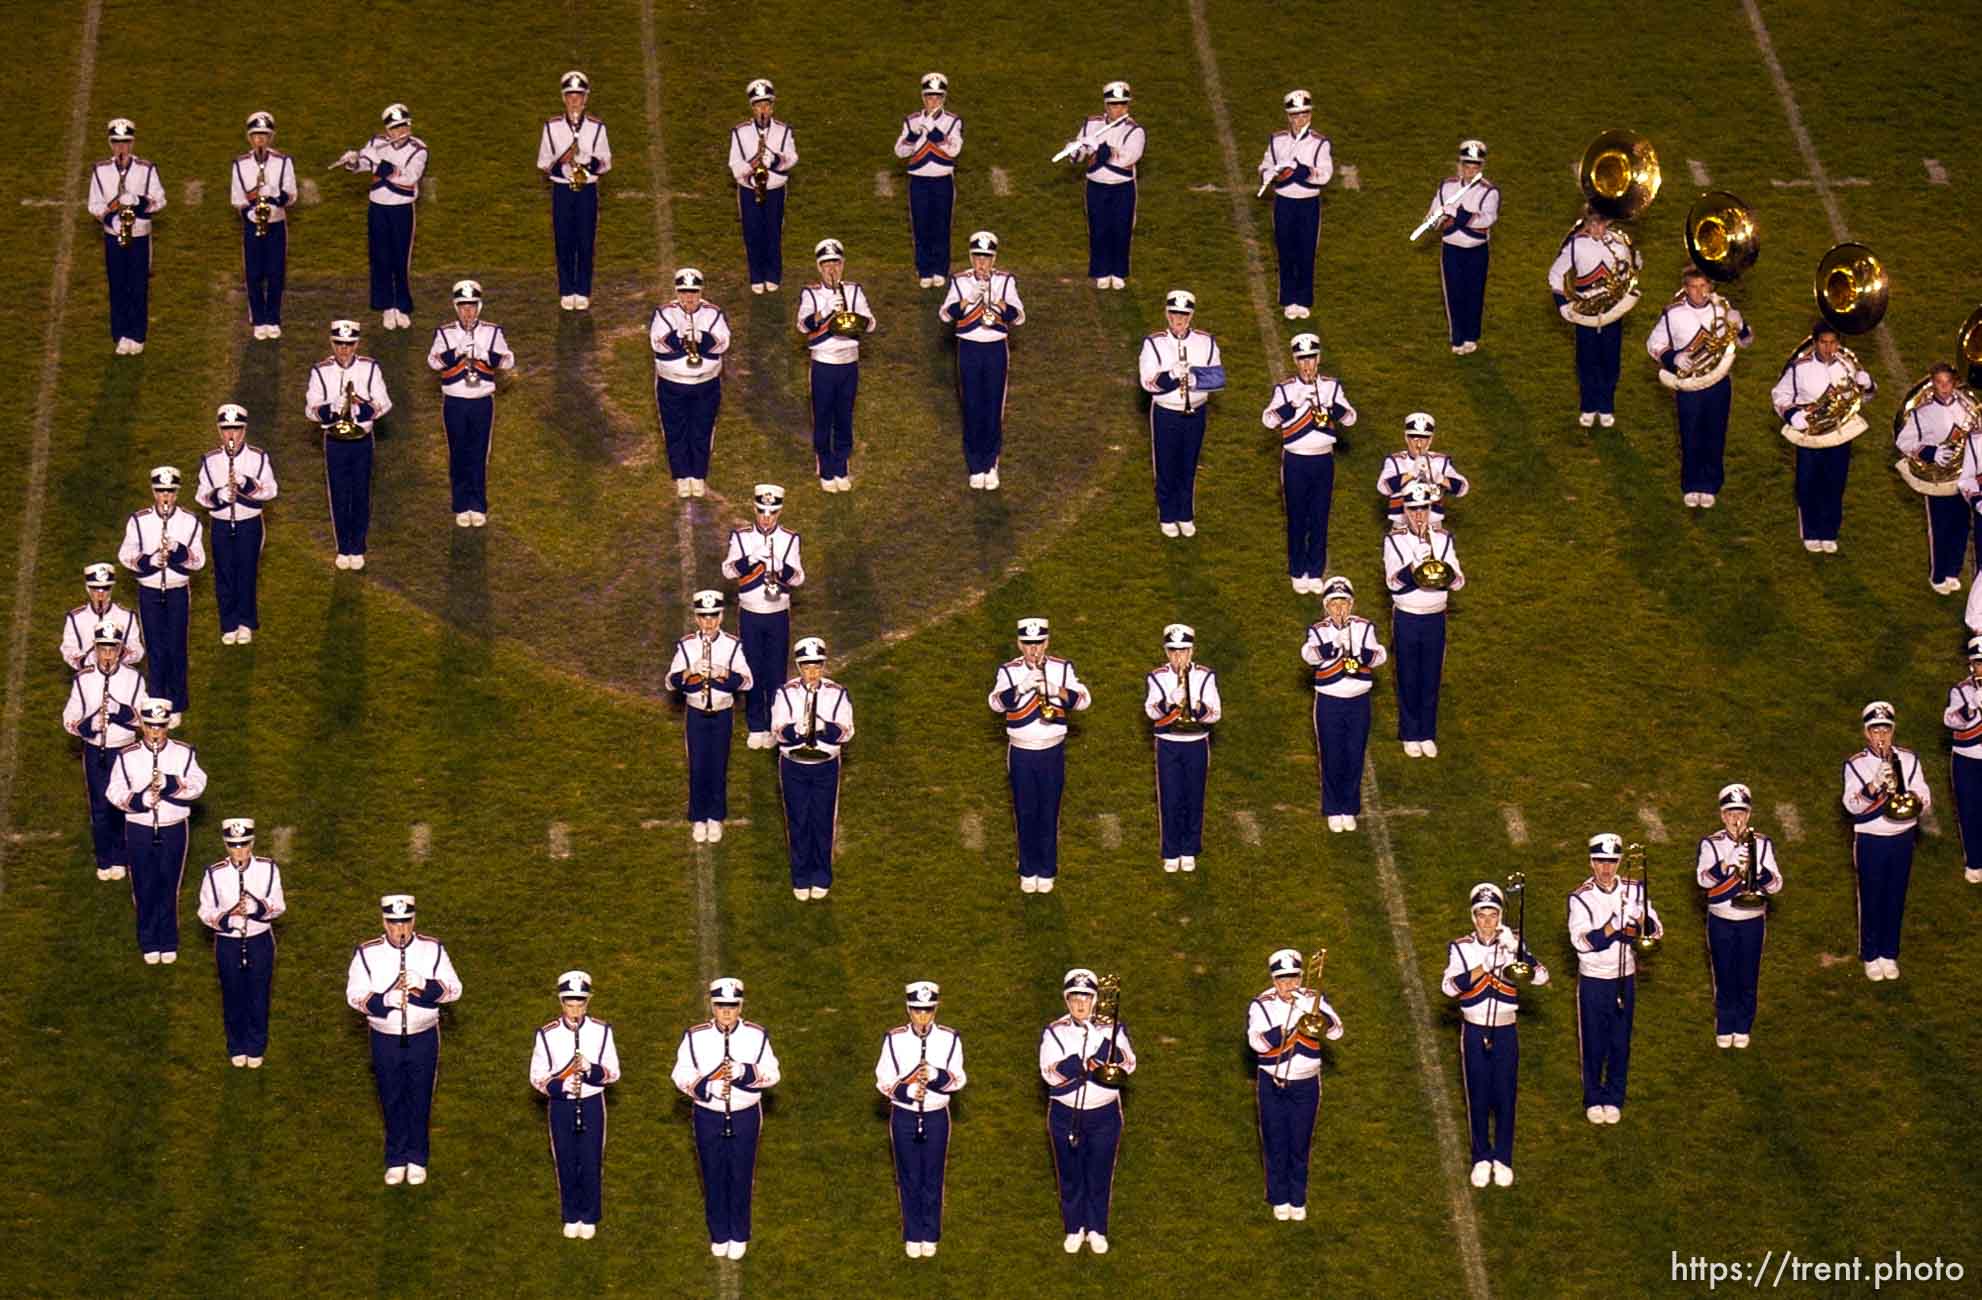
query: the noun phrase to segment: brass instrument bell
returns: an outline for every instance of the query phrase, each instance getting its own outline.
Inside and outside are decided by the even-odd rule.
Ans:
[[[1586,149],[1578,168],[1579,183],[1593,211],[1609,219],[1629,221],[1636,218],[1654,201],[1660,189],[1661,175],[1656,151],[1647,137],[1629,130],[1614,128],[1601,132]]]
[[[1759,229],[1754,210],[1738,197],[1727,191],[1713,191],[1701,195],[1693,204],[1685,219],[1684,242],[1691,261],[1711,280],[1718,283],[1732,282],[1756,262],[1760,251]]]
[[[1092,1017],[1095,1024],[1119,1029],[1121,982],[1120,974],[1110,973],[1099,978]],[[1126,1081],[1128,1072],[1118,1060],[1104,1059],[1093,1071],[1093,1079],[1103,1086],[1120,1089]],[[1113,1057],[1117,1048],[1112,1040],[1106,1056]]]
[[[1620,867],[1620,877],[1635,871],[1642,885],[1645,904],[1645,914],[1640,923],[1640,933],[1632,938],[1632,943],[1638,953],[1648,955],[1658,948],[1660,941],[1659,937],[1651,933],[1650,899],[1648,876],[1648,852],[1642,844],[1632,843],[1626,847]]]
[[[1534,967],[1527,954],[1524,941],[1517,931],[1517,948],[1515,958],[1504,965],[1503,969],[1512,978],[1526,980],[1532,977]],[[1521,912],[1525,912],[1525,873],[1515,872],[1506,877],[1505,892],[1514,896],[1520,902]],[[1505,926],[1504,912],[1502,925]]]
[[[1882,775],[1882,788],[1889,793],[1888,814],[1893,820],[1908,821],[1918,818],[1921,811],[1921,799],[1901,783],[1897,759],[1888,759]]]
[[[1955,363],[1957,374],[1967,386],[1982,388],[1982,306],[1978,306],[1966,320],[1958,333]]]
[[[1411,572],[1414,581],[1418,587],[1428,590],[1441,591],[1446,590],[1452,579],[1452,572],[1449,563],[1435,557],[1429,557],[1412,567]]]
[[[1817,309],[1823,318],[1843,335],[1859,335],[1875,329],[1887,311],[1889,288],[1887,275],[1880,259],[1865,245],[1853,242],[1835,245],[1822,256],[1814,276],[1813,288]]]
[[[1295,1024],[1294,1035],[1318,1041],[1326,1034],[1329,1026],[1327,1017],[1319,1010],[1322,970],[1327,954],[1326,947],[1317,949],[1309,958],[1305,974],[1307,986],[1316,994],[1317,1005],[1302,1015]]]

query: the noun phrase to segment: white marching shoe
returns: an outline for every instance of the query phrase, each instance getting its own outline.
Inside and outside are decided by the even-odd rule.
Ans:
[[[1618,1124],[1621,1120],[1621,1111],[1619,1107],[1612,1105],[1607,1105],[1603,1107],[1604,1117],[1604,1122],[1608,1124]],[[1745,1041],[1737,1045],[1745,1046]]]
[[[1717,502],[1716,494],[1703,492],[1699,494],[1699,504],[1701,508],[1709,509],[1714,508]],[[1609,427],[1607,423],[1605,427]]]
[[[971,489],[982,489],[984,486],[984,481],[985,475],[981,473],[974,473],[969,476],[968,484]]]
[[[1196,858],[1191,855],[1184,855],[1179,860],[1179,864],[1182,871],[1188,873],[1195,871],[1197,864]]]
[[[221,640],[223,644],[231,645],[236,643],[237,638],[235,631],[224,631],[221,635]]]
[[[1287,304],[1282,307],[1283,317],[1290,320],[1297,319],[1299,315],[1299,309],[1297,305],[1293,304]]]
[[[351,568],[350,557],[342,553],[338,553],[335,557],[334,563],[336,568],[343,570]]]
[[[1596,413],[1586,411],[1579,414],[1577,423],[1581,428],[1592,428],[1596,421]]]
[[[1111,278],[1106,276],[1101,276],[1095,278],[1095,288],[1099,290],[1108,290],[1111,286]]]
[[[1018,880],[1022,892],[1029,894],[1037,892],[1038,886],[1037,877],[1021,875]]]
[[[1698,507],[1699,503],[1700,494],[1696,492],[1684,492],[1682,498],[1683,504],[1688,507]]]
[[[1821,541],[1812,539],[1805,539],[1803,545],[1806,551],[1813,553],[1822,553],[1823,549],[1823,544]]]
[[[731,1241],[726,1244],[725,1254],[729,1260],[740,1260],[746,1252],[748,1243],[744,1241]]]
[[[1727,1049],[1733,1047],[1734,1036],[1730,1034],[1716,1034],[1715,1039],[1717,1048]]]
[[[361,570],[365,567],[366,559],[365,555],[361,554],[355,554],[348,557],[350,570]]]
[[[1343,829],[1347,832],[1353,832],[1357,830],[1357,820],[1355,815],[1343,815]]]
[[[1959,591],[1962,583],[1958,577],[1951,577],[1937,582],[1930,582],[1930,588],[1940,595],[1953,594]]]
[[[673,481],[678,498],[686,498],[692,495],[693,485],[693,480],[686,478],[679,478]]]
[[[1974,884],[1982,884],[1982,869],[1974,868],[1964,868],[1964,879],[1967,883]]]
[[[247,1058],[245,1054],[238,1054],[230,1057],[230,1065],[236,1068],[245,1068],[247,1062]]]
[[[107,878],[114,881],[118,880],[122,880],[126,878],[126,867],[122,865],[113,864],[108,870]]]
[[[166,965],[176,964],[178,955],[176,950],[170,950],[159,953],[159,963]],[[1887,977],[1896,979],[1897,969],[1888,963],[1892,973]]]
[[[1091,1252],[1097,1255],[1107,1254],[1110,1245],[1105,1235],[1090,1231],[1087,1235],[1087,1245]]]
[[[1164,858],[1162,861],[1162,869],[1167,873],[1175,873],[1179,870],[1180,864],[1179,859],[1175,858]]]
[[[560,296],[559,303],[562,310],[571,311],[575,306],[575,295],[566,294]],[[566,1237],[575,1236],[575,1224],[566,1224]]]
[[[1498,1186],[1505,1187],[1512,1185],[1515,1177],[1510,1165],[1495,1161],[1492,1166],[1494,1183]]]
[[[1180,536],[1180,527],[1176,522],[1164,521],[1158,524],[1162,535],[1168,538],[1176,538]]]
[[[143,954],[143,959],[146,964],[156,965],[159,964],[161,954],[155,951],[148,951]]]
[[[1586,1118],[1591,1124],[1600,1125],[1606,1123],[1605,1108],[1600,1105],[1592,1105],[1586,1108]]]
[[[1734,1047],[1738,1049],[1746,1049],[1750,1043],[1750,1036],[1746,1034],[1734,1034],[1732,1037]]]
[[[248,1056],[246,1060],[247,1067],[251,1069],[258,1069],[262,1067],[265,1058],[257,1056]]]
[[[457,527],[466,528],[471,526],[473,522],[473,517],[472,512],[464,511],[456,513],[454,521]]]
[[[1125,288],[1125,281],[1123,277],[1115,276],[1111,278],[1111,287],[1116,290],[1121,290]]]
[[[1290,1207],[1290,1212],[1289,1216],[1290,1220],[1298,1222],[1305,1221],[1307,1217],[1307,1209],[1305,1205],[1294,1205]]]
[[[983,486],[987,490],[997,490],[1000,486],[1000,479],[998,469],[994,467],[985,473]]]
[[[920,1258],[922,1255],[922,1244],[918,1241],[909,1241],[904,1243],[904,1247],[907,1257],[912,1258]]]
[[[801,887],[794,887],[792,891],[796,900],[801,901],[808,901],[810,896],[808,889]]]
[[[406,1166],[392,1166],[385,1171],[384,1178],[385,1186],[398,1186],[406,1180]]]
[[[829,887],[814,886],[809,889],[809,895],[812,900],[819,900],[828,897],[829,891]]]
[[[1423,756],[1424,751],[1422,742],[1416,741],[1403,741],[1403,748],[1406,757],[1417,758]]]
[[[1291,1218],[1292,1205],[1284,1204],[1277,1204],[1272,1207],[1273,1216],[1277,1220],[1285,1221]]]
[[[563,1224],[563,1236],[568,1239],[578,1239],[580,1225],[576,1222],[568,1222]],[[569,297],[563,300],[567,310],[569,308]]]
[[[1044,894],[1053,892],[1057,878],[1039,877],[1036,881],[1036,892]]]
[[[428,1176],[426,1166],[410,1163],[406,1167],[406,1180],[409,1186],[417,1186],[425,1183]]]
[[[1487,1161],[1478,1161],[1471,1167],[1470,1182],[1474,1188],[1483,1188],[1487,1186],[1492,1176],[1492,1164]]]
[[[236,644],[247,644],[253,641],[253,629],[244,627],[237,629],[235,636]]]
[[[700,820],[691,822],[691,837],[693,842],[700,843],[706,842],[708,838],[707,823]]]
[[[1871,981],[1878,982],[1886,979],[1883,962],[1878,958],[1864,963],[1866,977]]]
[[[482,527],[486,525],[487,520],[487,516],[484,512],[478,511],[469,511],[470,525],[473,527]]]
[[[1197,532],[1194,520],[1178,520],[1177,527],[1183,537],[1194,537]]]
[[[1084,1238],[1084,1233],[1077,1232],[1066,1235],[1063,1242],[1063,1249],[1067,1254],[1077,1254]]]
[[[720,842],[723,837],[724,823],[720,820],[710,820],[705,823],[707,842],[712,843]]]
[[[579,1224],[579,1238],[590,1241],[596,1234],[596,1224],[585,1222]],[[581,304],[588,304],[588,300],[581,298]]]
[[[1420,743],[1422,751],[1424,757],[1431,758],[1437,757],[1439,752],[1435,740],[1428,739]]]
[[[1606,412],[1599,414],[1598,419],[1599,425],[1603,428],[1607,429],[1615,427],[1616,421],[1614,414]],[[1710,500],[1706,504],[1711,504]]]
[[[96,869],[96,876],[99,881],[108,881],[113,879],[111,868],[100,867]]]
[[[1897,980],[1900,976],[1899,968],[1895,959],[1889,958],[1883,958],[1882,963],[1886,980]],[[1737,1046],[1746,1045],[1738,1041]]]
[[[722,1258],[726,1257],[728,1242],[711,1242],[710,1245],[712,1255],[717,1258]]]
[[[1830,554],[1838,553],[1838,542],[1834,539],[1826,539],[1822,544],[1825,553]]]
[[[936,1254],[938,1243],[930,1241],[925,1241],[921,1243],[923,1257],[930,1257]]]
[[[588,295],[574,295],[574,310],[588,310],[590,306],[590,300]],[[584,1228],[592,1228],[596,1225],[585,1224]],[[583,1235],[589,1238],[592,1234],[586,1231]]]

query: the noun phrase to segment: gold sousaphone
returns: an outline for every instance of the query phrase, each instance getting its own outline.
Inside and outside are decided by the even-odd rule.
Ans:
[[[1736,195],[1726,191],[1712,191],[1699,196],[1688,211],[1682,234],[1691,263],[1716,284],[1730,284],[1756,262],[1760,251],[1759,225],[1753,209]],[[1727,302],[1716,291],[1709,300],[1714,309],[1712,326],[1702,330],[1677,360],[1677,371],[1660,370],[1660,382],[1678,391],[1699,391],[1717,384],[1731,370],[1738,338]],[[1673,303],[1684,299],[1683,287],[1673,295]]]
[[[1640,216],[1658,195],[1662,176],[1656,151],[1646,137],[1629,130],[1614,128],[1601,132],[1586,149],[1578,167],[1579,183],[1591,211],[1613,222],[1631,221]],[[1608,237],[1630,252],[1628,269],[1621,272],[1607,271],[1594,289],[1581,295],[1575,292],[1573,263],[1561,287],[1563,297],[1569,300],[1562,312],[1573,323],[1603,325],[1615,320],[1635,306],[1638,296],[1637,255],[1624,231],[1612,229]],[[1580,218],[1571,232],[1572,238],[1585,222]]]
[[[1861,243],[1849,242],[1835,245],[1822,256],[1813,277],[1814,302],[1822,319],[1843,336],[1859,336],[1876,328],[1887,310],[1890,285],[1882,262],[1872,250]],[[1807,430],[1795,430],[1785,423],[1780,432],[1795,445],[1818,448],[1840,445],[1859,436],[1868,427],[1860,412],[1864,395],[1848,374],[1806,408]],[[1792,352],[1785,368],[1800,364],[1815,348],[1814,336],[1806,336]],[[1863,368],[1850,348],[1841,347],[1837,357],[1853,372]]]
[[[1954,455],[1928,463],[1911,456],[1902,456],[1893,466],[1910,487],[1926,496],[1954,496],[1966,466],[1970,442],[1982,428],[1982,369],[1982,306],[1977,306],[1957,333],[1954,366],[1956,377],[1955,400],[1964,409],[1948,442]],[[1913,384],[1893,419],[1893,435],[1897,439],[1917,408],[1933,398],[1932,373]]]

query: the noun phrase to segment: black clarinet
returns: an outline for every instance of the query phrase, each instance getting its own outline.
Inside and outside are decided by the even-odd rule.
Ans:
[[[401,995],[399,1035],[399,1042],[402,1053],[407,1049],[408,1043],[408,1001],[410,997],[410,987],[406,985],[408,953],[412,939],[410,935],[405,944],[399,948],[400,963],[399,980]]]
[[[734,1131],[732,1110],[731,1079],[725,1074],[723,1081],[723,1126],[722,1137],[726,1139],[734,1138]],[[722,1034],[724,1045],[723,1066],[733,1068],[733,1062],[730,1050],[731,1029],[723,1029]]]
[[[926,1142],[925,1117],[928,1082],[926,1077],[921,1083],[922,1092],[917,1096],[916,1128],[913,1140],[918,1143]],[[933,1023],[928,1031],[920,1034],[921,1050],[919,1069],[927,1069],[929,1037],[933,1034]]]
[[[248,945],[248,917],[245,912],[240,914],[242,922],[239,940],[240,948],[240,969],[246,971],[250,964]],[[237,905],[249,897],[246,887],[246,865],[237,865]],[[252,854],[248,863],[252,864]]]
[[[573,1055],[566,1068],[567,1078],[576,1077],[580,1080],[580,1089],[576,1095],[567,1094],[573,1104],[573,1132],[575,1136],[581,1136],[586,1132],[582,1103],[584,1099],[582,1094],[583,1074],[572,1069],[580,1059],[581,1036],[584,1020],[582,1016],[579,1023],[573,1030]]]

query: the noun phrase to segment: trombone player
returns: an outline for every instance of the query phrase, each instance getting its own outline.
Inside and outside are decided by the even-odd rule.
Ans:
[[[1048,1092],[1048,1125],[1065,1234],[1063,1250],[1076,1255],[1084,1243],[1096,1255],[1109,1251],[1107,1233],[1117,1152],[1123,1127],[1120,1091],[1124,1081],[1138,1066],[1126,1027],[1096,1004],[1101,982],[1091,969],[1080,967],[1069,970],[1063,978],[1063,999],[1068,1012],[1043,1029],[1039,1049],[1039,1070]]]
[[[1643,878],[1625,879],[1618,873],[1624,845],[1619,835],[1607,832],[1592,836],[1588,842],[1592,875],[1568,895],[1567,934],[1578,957],[1578,1029],[1586,1119],[1593,1124],[1618,1124],[1625,1099],[1635,1004],[1636,947],[1647,952],[1663,935],[1663,926],[1650,902]]]
[[[234,158],[230,171],[230,199],[241,218],[244,275],[253,337],[258,340],[281,338],[282,299],[286,280],[286,210],[298,196],[291,156],[271,148],[276,129],[274,115],[262,110],[249,115],[245,128],[250,151]]]
[[[1546,277],[1558,311],[1575,328],[1576,368],[1580,394],[1579,426],[1587,429],[1598,423],[1607,429],[1615,426],[1614,396],[1621,369],[1622,319],[1638,302],[1637,274],[1643,258],[1622,231],[1614,229],[1610,217],[1588,206],[1582,217],[1565,238]]]
[[[827,647],[821,637],[801,637],[793,650],[799,673],[777,690],[771,705],[771,731],[779,749],[778,774],[786,822],[792,888],[795,898],[816,900],[826,898],[832,883],[832,862],[836,836],[842,750],[854,734],[853,710],[846,687],[824,676]]]
[[[1513,1183],[1512,1152],[1518,1083],[1519,1040],[1516,1023],[1520,994],[1515,981],[1526,976],[1537,988],[1548,983],[1548,971],[1528,954],[1521,935],[1502,924],[1506,897],[1499,885],[1484,881],[1474,886],[1469,899],[1473,928],[1448,945],[1448,961],[1440,985],[1446,995],[1458,999],[1461,1019],[1461,1061],[1471,1134],[1471,1185],[1508,1187]]]
[[[1695,879],[1707,893],[1707,933],[1715,1007],[1715,1039],[1718,1049],[1747,1048],[1755,1016],[1760,964],[1766,936],[1767,898],[1784,887],[1772,838],[1751,828],[1752,795],[1749,786],[1738,782],[1725,785],[1718,795],[1721,829],[1699,840]]]
[[[1868,427],[1856,410],[1861,400],[1877,393],[1872,376],[1857,364],[1856,356],[1842,346],[1840,331],[1828,319],[1814,323],[1808,344],[1798,349],[1785,365],[1771,393],[1773,408],[1784,421],[1782,435],[1797,446],[1795,488],[1800,532],[1806,552],[1835,553],[1851,456],[1850,442]]]
[[[1859,947],[1867,978],[1875,982],[1900,978],[1897,957],[1919,818],[1931,807],[1932,797],[1916,754],[1894,744],[1896,710],[1891,703],[1879,699],[1866,705],[1860,716],[1867,745],[1844,762],[1842,804],[1854,824],[1853,858],[1857,876]]]
[[[1315,969],[1305,972],[1299,951],[1285,947],[1269,955],[1270,987],[1252,1000],[1247,1013],[1247,1039],[1256,1059],[1255,1094],[1268,1200],[1276,1220],[1305,1221],[1311,1142],[1318,1115],[1322,1061],[1316,1031],[1320,1029],[1328,1040],[1339,1040],[1345,1031],[1340,1018],[1318,988],[1303,987],[1304,972],[1319,984],[1321,950],[1316,953]]]
[[[1970,636],[1967,645],[1968,674],[1950,688],[1943,720],[1951,733],[1951,785],[1964,858],[1964,879],[1971,884],[1982,884],[1982,635]]]
[[[1955,368],[1942,362],[1931,369],[1928,388],[1901,410],[1894,441],[1903,458],[1898,467],[1902,477],[1922,498],[1926,515],[1930,560],[1930,587],[1938,594],[1953,594],[1961,589],[1961,576],[1971,542],[1982,545],[1982,536],[1977,535],[1972,497],[1977,478],[1968,443],[1978,432],[1978,410],[1967,394],[1959,390]]]
[[[1163,640],[1166,662],[1147,675],[1144,712],[1154,725],[1158,807],[1162,865],[1166,873],[1195,871],[1202,848],[1202,828],[1210,749],[1209,728],[1223,716],[1215,671],[1194,662],[1195,630],[1187,624],[1173,623],[1164,627]]]
[[[1434,483],[1414,480],[1402,492],[1405,529],[1385,535],[1382,545],[1386,586],[1392,595],[1399,738],[1408,757],[1437,757],[1437,710],[1445,651],[1446,609],[1450,592],[1462,589],[1466,582],[1451,535],[1430,521],[1431,509],[1443,496]]]
[[[1646,350],[1660,367],[1659,380],[1674,391],[1680,443],[1682,498],[1687,507],[1712,508],[1724,481],[1724,453],[1731,402],[1731,372],[1736,348],[1748,348],[1754,336],[1740,313],[1712,288],[1707,272],[1691,264],[1682,272],[1680,288],[1647,337]]]
[[[330,323],[331,355],[312,366],[306,390],[305,413],[319,424],[324,440],[325,481],[336,546],[335,568],[357,570],[364,568],[370,521],[375,422],[393,408],[379,364],[371,357],[357,355],[361,329],[357,320],[341,319]]]

